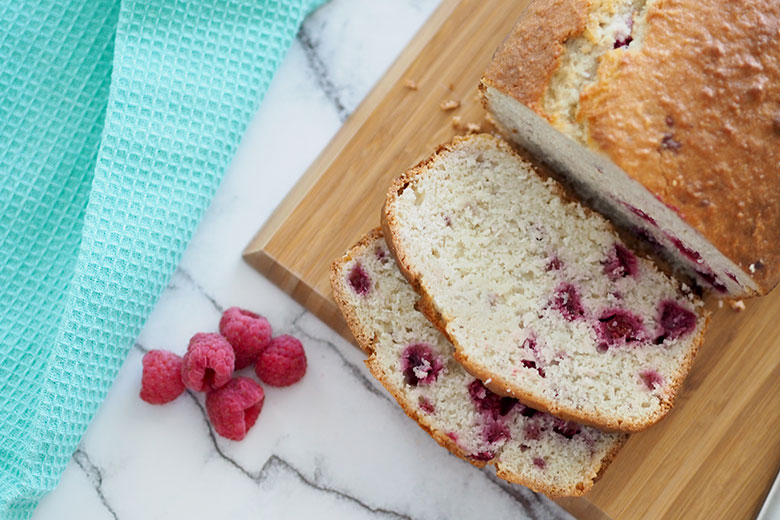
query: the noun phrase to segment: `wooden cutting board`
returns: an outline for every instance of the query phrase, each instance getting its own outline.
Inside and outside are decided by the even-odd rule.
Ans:
[[[445,0],[330,143],[245,250],[245,260],[348,339],[352,340],[332,298],[328,281],[329,263],[379,223],[379,212],[390,181],[460,131],[453,128],[453,116],[489,129],[476,95],[476,85],[494,50],[526,6],[528,0]],[[657,426],[633,436],[604,477],[585,498],[558,500],[561,505],[580,518],[650,519],[667,518],[754,518],[780,465],[780,289],[770,296],[747,302],[747,310],[737,313],[726,306],[714,315],[709,333],[673,412]],[[461,107],[446,113],[439,106],[445,100],[459,100]],[[416,91],[405,86],[407,79],[417,84]]]

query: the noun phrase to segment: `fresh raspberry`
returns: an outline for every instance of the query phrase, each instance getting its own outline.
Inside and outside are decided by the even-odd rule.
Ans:
[[[279,387],[288,386],[300,380],[306,372],[307,362],[304,350],[300,341],[290,335],[282,335],[273,339],[268,347],[263,350],[255,367],[256,374],[266,384]]]
[[[219,326],[220,332],[232,346],[235,354],[235,369],[238,370],[249,366],[255,362],[264,348],[270,344],[272,333],[271,327],[267,319],[252,312],[236,307],[231,307],[223,313]]]
[[[142,374],[140,398],[150,404],[163,404],[174,400],[185,391],[185,387],[181,377],[182,369],[182,358],[174,353],[162,350],[151,350],[144,355],[142,361]]]
[[[216,389],[226,384],[233,374],[235,362],[235,355],[232,347],[228,341],[218,333],[197,333],[190,340],[188,350],[183,359],[182,372],[182,379],[186,387],[196,391],[206,391]]]
[[[206,399],[206,408],[209,418],[217,433],[223,437],[233,440],[242,440],[255,423],[261,411],[264,401],[264,392],[261,386],[251,379],[244,377],[238,377],[231,380],[219,389],[208,392]]]

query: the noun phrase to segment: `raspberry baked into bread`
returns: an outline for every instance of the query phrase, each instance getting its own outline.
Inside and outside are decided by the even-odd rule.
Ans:
[[[379,230],[374,230],[332,265],[331,282],[336,300],[361,348],[371,355],[366,363],[373,374],[396,399],[406,413],[448,450],[476,465],[494,464],[500,477],[552,496],[580,495],[588,491],[621,447],[627,436],[620,433],[604,433],[592,428],[561,420],[522,405],[514,399],[495,395],[453,360],[453,346],[415,308],[416,294],[404,279],[392,259]]]
[[[604,218],[567,199],[562,187],[514,152],[507,143],[485,134],[456,139],[395,181],[388,194],[383,213],[384,234],[402,272],[422,297],[419,307],[455,346],[455,359],[496,393],[515,397],[525,404],[563,418],[611,430],[640,431],[659,421],[668,411],[701,343],[706,322],[701,302],[675,280],[658,270],[649,260],[634,255]]]
[[[768,293],[780,280],[780,2],[773,0],[742,2],[720,0],[535,0],[497,51],[480,84],[484,103],[513,140],[568,176],[574,186],[585,195],[597,198],[613,218],[630,226],[695,275],[699,284],[718,295],[738,297]]]

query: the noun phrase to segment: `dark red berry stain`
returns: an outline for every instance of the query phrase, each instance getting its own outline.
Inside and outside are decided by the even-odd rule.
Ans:
[[[528,406],[523,405],[523,408],[520,414],[525,417],[528,418],[535,416],[539,412],[535,409],[532,408]]]
[[[544,469],[546,465],[546,463],[544,459],[539,457],[537,457],[533,459],[533,464],[539,468]]]
[[[604,312],[598,320],[598,329],[602,340],[607,346],[622,343],[629,343],[643,340],[645,336],[643,322],[642,318],[628,311],[621,309],[612,309]]]
[[[524,367],[527,368],[531,369],[535,369],[542,378],[546,378],[545,372],[543,368],[537,366],[536,362],[532,360],[522,360],[521,362]]]
[[[474,380],[468,387],[470,396],[478,411],[495,420],[508,414],[518,403],[516,399],[509,397],[501,397],[489,390],[478,380]]]
[[[371,286],[371,280],[368,274],[360,263],[356,263],[351,270],[348,276],[348,280],[350,285],[357,294],[364,295],[368,293]]]
[[[640,227],[636,227],[634,230],[634,234],[640,239],[649,244],[654,251],[660,251],[662,248],[661,244],[657,241],[651,232],[647,229]]]
[[[618,279],[636,275],[638,271],[637,257],[631,251],[621,244],[615,244],[612,252],[604,264],[604,272],[610,280],[614,281]]]
[[[674,301],[665,301],[660,303],[659,320],[662,330],[661,334],[655,343],[662,343],[666,338],[673,339],[689,334],[695,329],[696,323],[696,315],[692,312],[684,308]]]
[[[492,444],[508,440],[511,438],[509,429],[503,422],[495,421],[491,421],[486,424],[483,430],[483,438],[486,443]]]
[[[568,283],[564,283],[557,288],[552,303],[555,308],[562,314],[567,321],[571,321],[583,317],[585,313],[584,307],[582,306],[581,299],[575,287]]]
[[[633,40],[632,36],[626,36],[625,38],[619,39],[616,40],[613,45],[613,49],[617,49],[623,47],[627,47]]]
[[[698,263],[702,257],[698,252],[693,250],[684,245],[681,240],[675,236],[667,235],[670,240],[681,253],[689,259],[693,261]]]
[[[522,344],[522,348],[527,349],[535,353],[538,353],[538,346],[535,338],[533,337],[529,337],[524,340]]]
[[[572,421],[564,421],[558,418],[554,418],[554,422],[553,431],[567,438],[567,439],[571,439],[582,431],[580,425]]]
[[[553,257],[548,263],[546,267],[547,272],[555,270],[556,271],[561,269],[562,267],[562,261],[557,257]]]
[[[436,379],[444,366],[438,356],[426,345],[421,343],[408,346],[401,355],[401,368],[405,378],[406,383],[412,386],[432,384]]]
[[[485,452],[481,452],[469,455],[469,458],[479,461],[488,461],[492,460],[495,456],[492,452],[484,451]]]
[[[669,115],[667,115],[665,119],[666,125],[671,128],[672,127],[674,126],[675,122],[673,116]]]
[[[621,202],[625,207],[640,218],[649,223],[655,226],[657,226],[655,219],[650,216],[642,210],[632,205],[625,202]]]
[[[673,134],[669,133],[665,133],[662,138],[660,146],[659,151],[669,150],[675,153],[679,153],[679,151],[682,147],[682,145],[679,141],[675,140]]]
[[[426,398],[421,396],[418,401],[420,409],[424,411],[429,414],[433,414],[435,413],[435,409],[432,403]]]
[[[719,292],[724,293],[728,292],[727,288],[713,272],[697,270],[695,270],[696,274],[700,277],[716,290]]]
[[[388,251],[381,247],[377,247],[375,250],[375,255],[378,261],[379,260],[382,264],[386,264],[389,259]]]
[[[613,49],[617,49],[623,47],[627,47],[633,40],[631,35],[633,27],[633,17],[630,17],[627,22],[628,34],[621,38],[616,38],[616,39],[613,45]]]
[[[640,378],[649,390],[653,390],[656,388],[660,388],[663,384],[663,378],[659,373],[654,370],[647,370],[639,373]]]
[[[739,283],[738,280],[737,276],[732,273],[728,271],[726,271],[725,274],[732,280],[737,283]]]
[[[535,421],[530,421],[525,424],[523,432],[524,434],[524,438],[530,440],[539,440],[541,437],[542,430],[540,425]]]

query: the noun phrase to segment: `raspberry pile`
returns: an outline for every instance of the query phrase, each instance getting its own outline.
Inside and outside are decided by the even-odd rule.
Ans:
[[[169,351],[153,350],[144,354],[140,398],[150,404],[163,404],[174,400],[187,389],[198,392],[206,392],[206,411],[217,434],[232,440],[242,440],[257,420],[263,406],[265,395],[262,387],[251,378],[235,376],[234,372],[253,365],[256,376],[267,385],[280,387],[289,386],[300,380],[306,372],[307,362],[305,352],[300,341],[288,334],[273,338],[271,326],[265,318],[255,313],[232,306],[224,312],[219,323],[219,333],[198,333],[193,336],[183,357]]]

